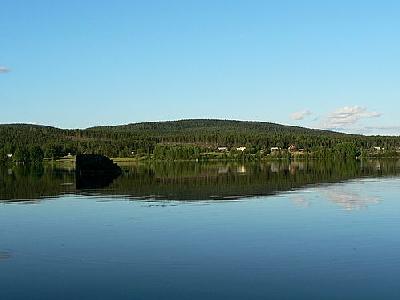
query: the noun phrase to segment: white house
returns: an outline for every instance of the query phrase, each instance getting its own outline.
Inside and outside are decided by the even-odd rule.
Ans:
[[[278,147],[271,147],[270,151],[271,149],[271,153],[272,152],[278,151],[282,149]]]
[[[13,154],[7,154],[8,159],[9,158],[12,158]]]
[[[217,147],[218,151],[226,151],[229,149],[226,147],[218,147],[218,149]]]
[[[374,150],[379,151],[384,150],[384,148],[379,147],[381,146],[376,146],[375,145]]]
[[[238,151],[242,151],[242,152],[246,150],[246,147],[242,146],[241,147],[237,147],[236,150]]]

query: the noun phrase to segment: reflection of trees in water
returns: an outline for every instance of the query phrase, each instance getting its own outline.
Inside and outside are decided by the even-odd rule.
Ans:
[[[32,165],[30,166],[15,166],[12,168],[0,168],[0,199],[5,200],[12,200],[35,199],[42,197],[55,196],[74,191],[74,172],[67,170],[54,168],[49,165]]]
[[[113,195],[123,195],[140,198],[150,197],[180,200],[217,199],[228,199],[237,197],[267,195],[299,188],[312,184],[338,182],[354,178],[396,175],[400,172],[398,161],[380,161],[377,169],[377,161],[351,161],[347,162],[339,161],[275,161],[266,163],[239,163],[235,162],[223,163],[199,163],[191,162],[132,164],[123,166],[124,173],[105,189],[96,190],[96,194]],[[46,196],[54,196],[68,192],[78,193],[72,183],[75,181],[74,172],[70,170],[55,169],[48,166],[40,169],[28,168],[13,168],[12,172],[8,175],[8,169],[0,169],[0,199],[35,199]],[[356,203],[355,197],[350,197],[346,202]]]
[[[384,171],[376,172],[374,166],[366,163],[361,167],[361,163],[356,161],[344,162],[319,161],[305,162],[299,162],[275,161],[270,163],[258,164],[243,164],[233,163],[224,165],[218,164],[156,164],[144,166],[136,166],[127,170],[124,176],[114,182],[110,191],[135,197],[155,197],[171,199],[193,200],[214,198],[219,199],[248,196],[268,195],[274,193],[303,187],[310,184],[336,182],[354,178],[387,174],[397,174],[397,168],[388,166]],[[142,176],[145,172],[149,176]]]

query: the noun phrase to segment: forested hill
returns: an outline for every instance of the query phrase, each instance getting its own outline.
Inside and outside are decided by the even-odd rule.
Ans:
[[[275,133],[288,134],[309,134],[313,135],[318,134],[327,134],[342,135],[340,133],[329,131],[318,130],[295,126],[287,126],[279,124],[267,122],[242,121],[232,120],[205,119],[185,119],[187,120],[156,122],[150,122],[134,123],[126,125],[112,126],[101,126],[88,128],[87,130],[107,130],[123,132],[133,132],[144,131],[156,134],[185,133],[190,133],[205,132],[213,134],[218,132],[223,133],[246,133],[250,134],[263,133],[267,132],[271,134]]]
[[[143,155],[165,154],[165,149],[172,152],[171,148],[178,149],[187,156],[191,158],[203,152],[213,151],[218,147],[226,147],[230,150],[242,146],[246,147],[246,152],[254,154],[259,153],[268,153],[271,146],[286,149],[291,145],[310,151],[333,148],[336,144],[351,143],[359,149],[368,149],[375,146],[379,146],[388,149],[397,149],[400,145],[400,137],[392,137],[351,135],[329,131],[317,130],[299,127],[287,126],[265,122],[256,122],[221,120],[194,119],[190,120],[159,122],[147,122],[116,126],[102,126],[83,129],[59,129],[54,127],[24,124],[18,124],[0,125],[0,157],[4,157],[4,154],[13,154],[21,150],[25,152],[33,147],[38,151],[41,149],[46,157],[57,157],[69,154],[84,153],[98,153],[113,157],[125,157]]]

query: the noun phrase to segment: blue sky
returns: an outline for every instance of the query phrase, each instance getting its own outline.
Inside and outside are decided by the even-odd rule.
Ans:
[[[398,116],[400,109],[400,17],[400,2],[396,1],[131,1],[36,1],[0,0],[0,123],[23,122],[36,123],[69,128],[188,118],[213,118],[266,121],[317,128],[323,128],[370,134],[400,134],[400,123]]]

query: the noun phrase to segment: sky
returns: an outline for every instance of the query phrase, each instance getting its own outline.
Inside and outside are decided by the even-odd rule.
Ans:
[[[194,118],[212,118],[262,121],[355,133],[400,135],[400,58],[400,1],[306,1],[222,1],[216,0],[189,1],[104,1],[0,0],[0,123],[33,123],[68,128],[84,128],[97,125],[113,125],[147,121],[172,120]]]

